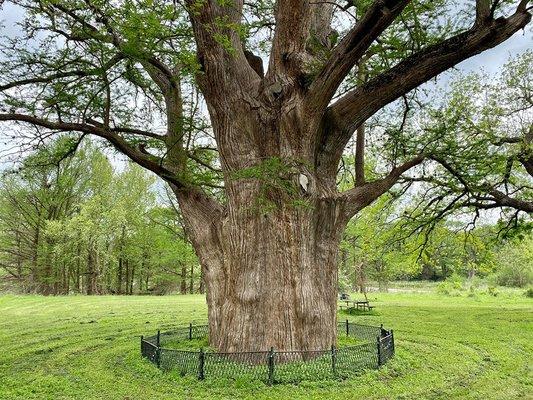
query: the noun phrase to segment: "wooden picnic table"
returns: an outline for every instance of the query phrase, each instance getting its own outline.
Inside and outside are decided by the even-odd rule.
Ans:
[[[365,310],[365,309],[370,310],[374,307],[370,306],[368,301],[366,300],[343,300],[340,302],[342,302],[346,303],[346,307],[350,309],[350,303],[353,308]]]

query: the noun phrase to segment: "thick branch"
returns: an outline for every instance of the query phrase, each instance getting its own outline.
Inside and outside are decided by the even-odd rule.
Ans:
[[[318,1],[310,1],[310,3],[312,12],[310,26],[310,34],[312,39],[318,44],[328,49],[331,49],[335,43],[333,42],[332,34],[336,34],[331,25],[335,7],[338,5],[333,1]]]
[[[145,154],[131,146],[127,141],[115,132],[106,129],[102,126],[89,125],[84,123],[58,122],[48,120],[28,115],[14,113],[12,114],[0,114],[0,121],[15,121],[28,123],[32,125],[58,131],[75,131],[94,135],[105,139],[111,143],[116,149],[127,156],[133,161],[156,174],[166,181],[175,185],[180,188],[189,187],[189,184],[180,180],[181,179],[163,166],[156,157]]]
[[[418,165],[424,161],[424,155],[420,155],[394,168],[385,178],[372,182],[366,183],[360,186],[357,186],[350,190],[340,193],[339,196],[345,203],[345,217],[350,218],[362,209],[369,205],[378,198],[392,188],[399,179],[402,174],[412,168]]]
[[[161,141],[165,140],[165,136],[152,132],[138,129],[123,127],[115,127],[110,129],[113,132],[120,133],[124,133],[133,135],[137,135],[151,138],[156,139]]]
[[[165,138],[167,149],[166,156],[168,165],[174,174],[182,172],[185,167],[185,155],[183,149],[183,142],[182,121],[183,111],[181,89],[179,75],[175,73],[166,65],[151,54],[142,54],[138,60],[153,81],[160,89],[164,97],[166,110],[167,122],[167,134]],[[115,47],[121,51],[124,47],[123,39],[116,32],[112,23],[105,13],[92,4],[89,0],[85,0],[88,5],[99,18],[104,25]]]
[[[259,76],[247,61],[238,31],[235,27],[241,24],[243,1],[238,0],[225,4],[220,3],[215,0],[208,0],[201,2],[193,0],[186,0],[189,14],[191,20],[197,48],[197,56],[202,69],[196,78],[208,103],[215,98],[226,98],[230,95],[239,95],[243,91],[248,91],[259,83]]]
[[[510,196],[496,189],[489,190],[489,192],[494,198],[495,203],[502,207],[510,207],[524,212],[533,213],[533,201],[530,202],[510,197]]]
[[[411,0],[375,0],[363,17],[348,33],[336,47],[313,83],[310,89],[310,103],[319,110],[327,105],[346,76],[367,50],[374,41],[396,18]]]
[[[299,70],[301,60],[301,56],[305,51],[306,43],[309,36],[309,32],[312,14],[310,5],[308,0],[283,0],[276,3],[276,28],[273,40],[269,66],[267,77],[274,77],[281,74],[286,75],[290,75]]]
[[[118,133],[124,133],[134,135],[147,137],[163,141],[165,140],[165,136],[157,134],[153,132],[132,128],[124,127],[114,127],[109,129],[111,132]],[[105,124],[104,124],[91,118],[87,118],[86,121],[88,124],[93,125],[100,128],[105,129]]]
[[[335,170],[346,144],[358,126],[387,104],[432,78],[468,58],[503,42],[529,23],[531,16],[528,12],[519,10],[509,18],[500,18],[480,26],[475,26],[471,29],[435,45],[430,46],[399,63],[388,71],[376,77],[360,87],[349,92],[329,108],[325,116],[327,129],[322,134],[322,138],[319,144],[318,166],[328,173]]]

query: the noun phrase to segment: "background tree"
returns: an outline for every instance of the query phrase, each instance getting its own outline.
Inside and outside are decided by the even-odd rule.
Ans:
[[[428,235],[411,234],[402,218],[403,207],[410,207],[410,202],[401,206],[390,201],[390,196],[384,196],[361,212],[348,225],[341,244],[341,261],[339,271],[339,283],[342,290],[354,290],[365,292],[368,288],[387,291],[390,281],[421,280],[441,281],[456,276],[474,283],[476,278],[486,279],[491,284],[499,283],[508,286],[523,286],[531,282],[527,275],[533,266],[524,252],[524,257],[516,257],[516,263],[510,264],[506,253],[515,254],[529,240],[527,235],[522,234],[512,238],[498,238],[499,224],[487,223],[482,226],[465,228],[464,223],[452,216],[439,221]]]
[[[533,284],[533,237],[530,235],[521,240],[513,240],[506,244],[497,255],[497,259],[501,267],[496,275],[498,283],[505,286],[510,286],[525,287]]]
[[[404,138],[421,136],[412,132],[422,128],[431,161],[422,172],[411,181],[426,183],[419,188],[420,200],[418,206],[413,209],[413,216],[429,227],[438,220],[459,210],[466,211],[503,209],[510,224],[517,223],[521,218],[526,219],[533,210],[533,157],[533,120],[531,111],[533,106],[533,74],[530,68],[533,62],[533,53],[529,51],[510,61],[497,78],[477,73],[457,78],[451,85],[452,89],[440,103],[426,108],[405,125]]]
[[[360,1],[339,8],[332,2],[287,1],[250,7],[239,0],[228,2],[186,0],[185,4],[142,0],[111,3],[99,0],[12,1],[27,11],[22,37],[3,40],[1,121],[17,121],[35,130],[19,130],[18,138],[41,139],[57,131],[99,136],[140,165],[159,175],[171,185],[182,211],[187,230],[203,268],[207,294],[211,344],[220,350],[297,349],[329,348],[336,341],[337,248],[348,220],[390,189],[405,171],[423,162],[427,155],[422,142],[408,154],[400,155],[383,175],[371,181],[363,176],[352,189],[340,193],[336,188],[337,169],[345,147],[358,127],[386,105],[467,58],[503,42],[529,22],[528,1],[507,2],[479,0],[464,10],[470,17],[455,25],[456,14],[448,10],[445,2],[397,0]],[[196,83],[206,104],[212,130],[197,129],[201,114],[181,92]],[[334,100],[344,81],[364,58],[368,78]],[[274,32],[267,44],[250,36],[254,33],[264,38],[257,24],[267,12]],[[358,16],[336,35],[332,28],[333,17],[351,15],[354,7]],[[256,44],[269,51],[266,73],[250,51]],[[387,37],[387,44],[375,53],[373,45]],[[218,162],[213,163],[213,142],[217,142]],[[391,64],[376,63],[380,59],[389,59]]]
[[[346,251],[347,260],[344,261],[352,271],[347,274],[355,278],[356,285],[360,290],[366,286],[369,280],[377,282],[380,290],[385,289],[390,280],[414,276],[419,269],[417,262],[416,239],[408,240],[399,240],[403,237],[401,224],[395,219],[396,210],[390,201],[390,196],[383,196],[373,204],[360,213],[357,217],[349,222],[340,248]],[[347,272],[345,267],[343,273]]]
[[[2,267],[16,280],[22,283],[27,291],[36,291],[46,294],[68,290],[64,277],[68,272],[64,269],[51,261],[51,250],[54,245],[54,240],[46,235],[47,223],[72,216],[76,210],[76,205],[88,192],[87,178],[85,174],[91,164],[93,155],[90,151],[82,151],[75,159],[69,158],[62,160],[64,152],[71,144],[68,138],[63,137],[50,146],[26,158],[22,164],[20,174],[7,174],[0,183],[0,199],[1,251]]]
[[[0,225],[2,229],[0,239],[0,268],[11,277],[12,286],[19,287],[22,291],[46,294],[64,294],[73,293],[100,294],[167,293],[177,286],[175,276],[181,279],[182,292],[200,291],[198,262],[190,245],[186,240],[175,209],[162,202],[156,204],[153,184],[155,180],[139,167],[130,164],[121,172],[115,171],[105,155],[86,140],[76,154],[57,161],[56,165],[48,164],[55,154],[62,154],[66,141],[62,138],[26,157],[19,172],[5,174],[0,187]]]

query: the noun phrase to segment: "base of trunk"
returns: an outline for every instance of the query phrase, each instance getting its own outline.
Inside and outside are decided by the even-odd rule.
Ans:
[[[337,246],[338,235],[324,221],[318,207],[312,210],[286,210],[265,215],[246,215],[246,219],[229,228],[224,241],[224,254],[228,255],[224,264],[223,280],[208,282],[208,290],[218,294],[210,303],[210,315],[216,315],[216,321],[210,320],[210,345],[220,351],[228,352],[247,351],[266,351],[273,347],[277,350],[325,350],[336,344]]]
[[[286,302],[282,294],[278,293],[267,299],[262,305],[226,303],[221,311],[223,319],[219,325],[217,332],[210,332],[210,345],[221,351],[231,352],[252,351],[265,351],[274,348],[281,351],[300,350],[320,350],[329,349],[332,345],[336,345],[336,310],[323,301],[313,301],[312,296],[304,296],[303,303],[302,300]]]

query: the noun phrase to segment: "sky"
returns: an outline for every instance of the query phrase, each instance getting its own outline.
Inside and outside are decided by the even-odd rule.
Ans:
[[[463,62],[456,67],[462,71],[475,71],[481,68],[485,69],[488,73],[496,72],[505,62],[511,56],[516,55],[533,48],[533,35],[531,29],[517,32],[513,37],[495,48],[486,51]],[[2,35],[10,35],[17,34],[19,30],[15,23],[23,18],[23,10],[7,1],[0,10],[0,20],[3,21],[5,26],[2,30]]]
[[[488,50],[471,58],[464,61],[457,66],[458,70],[466,72],[477,71],[483,69],[489,73],[495,73],[500,69],[502,65],[506,63],[510,56],[515,56],[524,52],[529,49],[533,49],[533,36],[531,30],[526,30],[518,32],[508,40],[496,47]]]

